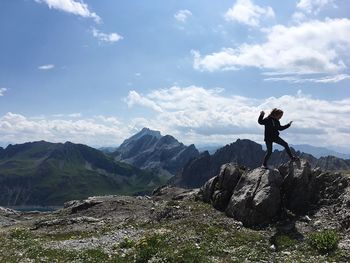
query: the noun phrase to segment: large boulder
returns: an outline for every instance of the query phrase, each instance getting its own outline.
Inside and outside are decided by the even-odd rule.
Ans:
[[[274,170],[257,168],[247,173],[243,174],[235,188],[225,212],[229,216],[241,221],[246,226],[258,225],[268,223],[275,217],[277,216],[281,206],[281,200],[280,187],[282,183],[282,177],[278,170]]]
[[[284,180],[282,186],[282,198],[284,207],[293,212],[298,214],[302,214],[308,211],[312,204],[316,203],[319,195],[319,188],[316,183],[316,176],[320,172],[317,170],[312,170],[310,164],[306,160],[301,160],[301,163],[298,165],[292,162],[289,163],[288,168],[285,174]]]
[[[218,176],[216,185],[214,187],[214,191],[212,195],[212,203],[215,208],[221,211],[225,211],[226,208],[232,195],[233,191],[237,184],[242,174],[240,167],[232,163],[228,163],[221,166],[220,172]]]

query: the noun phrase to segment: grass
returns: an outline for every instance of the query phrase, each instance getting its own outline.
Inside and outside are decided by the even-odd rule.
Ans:
[[[271,239],[271,243],[276,246],[277,251],[292,250],[294,250],[297,244],[298,244],[298,240],[297,240],[293,237],[290,235],[282,233],[276,233]]]
[[[315,232],[310,234],[308,238],[308,241],[311,247],[312,247],[321,253],[325,254],[333,252],[337,249],[339,240],[339,234],[334,230],[323,230],[325,231]]]
[[[49,234],[30,231],[24,228],[2,229],[5,233],[0,233],[0,262],[21,262],[25,261],[38,262],[88,262],[125,263],[129,262],[144,263],[166,263],[196,263],[223,262],[227,263],[240,262],[327,262],[350,262],[350,255],[348,251],[337,249],[334,243],[338,244],[339,236],[336,232],[326,231],[311,233],[305,240],[296,238],[286,233],[279,233],[273,234],[271,229],[257,230],[242,228],[237,229],[229,220],[223,220],[225,215],[214,213],[211,207],[206,204],[188,201],[168,201],[165,206],[179,205],[182,209],[190,209],[191,213],[175,220],[171,219],[158,222],[150,222],[139,225],[135,223],[135,229],[142,230],[143,236],[133,237],[127,237],[117,243],[108,251],[103,248],[97,248],[78,251],[54,249],[45,246],[48,242],[72,239],[82,239],[93,236],[100,236],[113,231],[109,228],[102,232],[104,225],[92,232],[70,232]],[[322,249],[318,249],[319,245],[326,248],[331,253],[324,253]],[[129,223],[125,221],[125,225],[119,226],[122,231]],[[273,243],[276,247],[276,251],[270,250]],[[203,219],[204,213],[207,217]]]

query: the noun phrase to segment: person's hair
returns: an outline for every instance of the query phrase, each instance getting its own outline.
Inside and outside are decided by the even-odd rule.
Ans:
[[[269,116],[276,117],[279,115],[283,115],[283,111],[280,109],[275,108],[273,109],[272,110],[269,115]]]

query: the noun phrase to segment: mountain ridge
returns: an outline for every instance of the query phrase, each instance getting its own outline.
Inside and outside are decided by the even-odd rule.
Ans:
[[[265,152],[260,144],[257,143],[248,139],[237,139],[237,141],[218,149],[212,156],[207,151],[202,153],[197,157],[191,160],[184,166],[183,170],[174,177],[169,180],[169,184],[178,186],[191,188],[195,187],[199,187],[205,183],[210,178],[219,172],[221,165],[231,162],[254,169],[261,165]],[[305,159],[310,163],[312,167],[318,167],[325,170],[350,170],[350,160],[345,160],[332,156],[317,158],[309,154],[298,151],[296,151],[291,147],[293,154]],[[268,164],[276,167],[290,160],[285,150],[281,151],[275,150],[272,154]]]
[[[83,144],[75,144],[70,142],[62,143],[53,143],[42,141],[14,145],[10,145],[1,152],[0,161],[0,204],[5,206],[22,205],[62,205],[66,200],[86,198],[90,195],[101,194],[121,194],[152,191],[153,187],[160,184],[163,179],[149,172],[141,170],[131,165],[119,162],[99,151]]]
[[[143,128],[142,130],[124,141],[112,155],[117,160],[126,162],[142,169],[148,169],[160,173],[164,173],[170,176],[176,175],[189,160],[199,155],[199,152],[193,144],[186,146],[171,135],[164,135],[163,137],[159,131],[150,130],[149,128]]]

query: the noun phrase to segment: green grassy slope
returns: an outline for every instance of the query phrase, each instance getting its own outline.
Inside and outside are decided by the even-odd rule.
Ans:
[[[61,205],[66,201],[74,199],[81,199],[93,195],[116,194],[132,194],[136,192],[145,192],[150,191],[155,187],[165,182],[166,178],[162,178],[124,163],[117,162],[112,158],[93,148],[80,144],[75,144],[68,142],[64,144],[58,143],[50,143],[41,141],[39,142],[28,143],[17,145],[10,145],[4,150],[0,152],[0,205],[4,206],[13,205]]]

